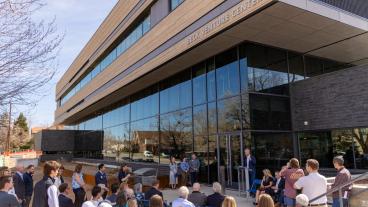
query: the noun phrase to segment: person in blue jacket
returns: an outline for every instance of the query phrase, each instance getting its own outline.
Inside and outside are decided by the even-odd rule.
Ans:
[[[249,187],[251,187],[255,179],[256,173],[256,161],[255,157],[251,155],[251,151],[250,148],[246,147],[244,151],[244,162],[243,166],[247,168],[248,168],[249,176]]]
[[[95,175],[95,180],[96,186],[100,184],[103,184],[105,187],[107,189],[107,176],[105,172],[106,169],[104,163],[103,165],[102,163],[98,165],[98,171]],[[102,195],[103,199],[106,199],[107,194],[107,190],[106,189]]]

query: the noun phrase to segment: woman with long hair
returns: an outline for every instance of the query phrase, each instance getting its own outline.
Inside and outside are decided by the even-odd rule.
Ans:
[[[265,169],[261,172],[263,172],[263,176],[260,188],[256,191],[256,202],[254,203],[256,206],[259,200],[260,195],[265,193],[271,195],[272,195],[273,191],[272,187],[274,182],[274,179],[272,175],[270,170],[269,169]]]

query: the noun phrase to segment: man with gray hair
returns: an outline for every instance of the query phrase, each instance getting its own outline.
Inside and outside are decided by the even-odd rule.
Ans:
[[[193,185],[193,189],[192,193],[188,196],[188,200],[193,203],[196,207],[201,206],[206,206],[207,198],[207,196],[203,193],[200,192],[200,184],[198,183],[194,183]]]
[[[178,191],[179,197],[172,202],[172,207],[195,207],[193,203],[187,200],[189,193],[189,191],[187,187],[185,186],[181,186]]]
[[[347,182],[351,179],[351,175],[349,171],[349,170],[346,169],[344,165],[344,160],[342,156],[335,156],[333,160],[333,164],[335,168],[337,171],[337,175],[336,175],[334,183],[331,186],[331,188],[333,188]],[[349,185],[342,189],[343,203],[343,207],[348,206],[348,193],[350,190],[351,186]],[[339,191],[335,191],[332,195],[333,199],[333,203],[332,207],[340,207]]]
[[[214,193],[213,194],[208,196],[207,199],[207,205],[213,207],[221,207],[222,203],[225,198],[221,193],[222,192],[222,188],[220,183],[216,182],[214,182],[213,185],[213,189]]]
[[[19,200],[21,200],[21,204],[22,206],[26,206],[25,194],[26,189],[23,176],[24,170],[24,165],[20,164],[17,164],[16,167],[16,172],[13,177],[15,194],[16,194]]]

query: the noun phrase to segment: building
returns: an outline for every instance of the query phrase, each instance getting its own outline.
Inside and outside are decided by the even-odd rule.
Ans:
[[[198,154],[202,162],[200,175],[202,182],[210,182],[216,179],[221,165],[225,167],[228,188],[237,184],[237,168],[244,160],[243,149],[250,146],[257,159],[257,168],[279,169],[292,157],[300,158],[303,166],[307,158],[318,158],[322,169],[332,169],[332,156],[344,155],[347,166],[357,172],[368,167],[368,104],[368,33],[368,2],[360,0],[197,0],[120,0],[56,85],[57,108],[55,112],[55,124],[66,125],[69,129],[87,131],[102,131],[104,146],[102,152],[105,159],[128,160],[166,165],[170,155],[179,158],[187,157],[193,152]]]

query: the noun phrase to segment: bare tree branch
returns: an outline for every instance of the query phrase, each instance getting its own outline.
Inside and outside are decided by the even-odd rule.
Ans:
[[[31,104],[35,96],[41,95],[39,89],[52,79],[56,71],[56,59],[59,49],[60,44],[64,36],[57,33],[57,32],[54,18],[48,22],[42,21],[36,22],[32,15],[45,5],[39,0],[0,0],[0,93],[0,106],[8,103],[10,99],[16,104]]]

